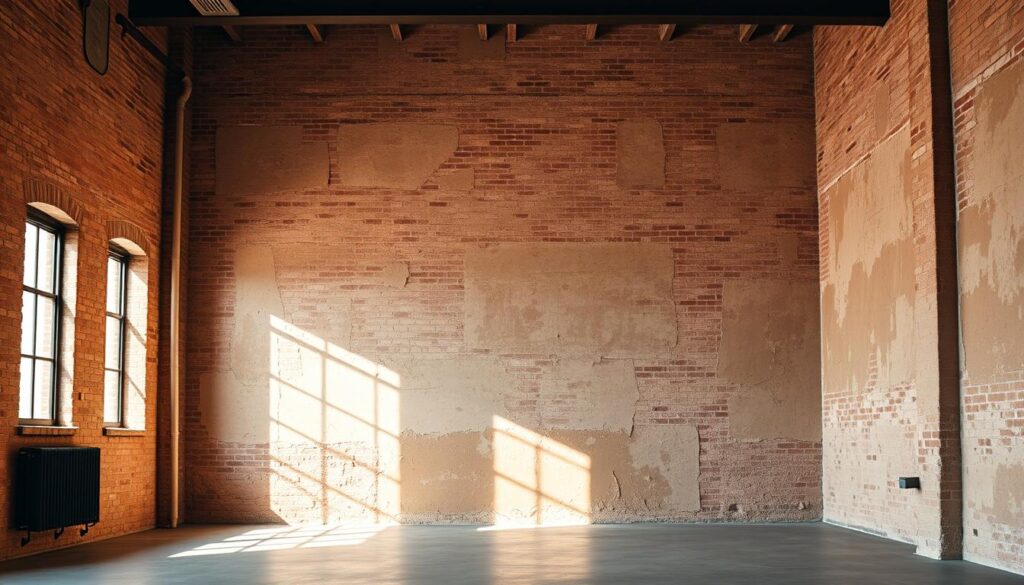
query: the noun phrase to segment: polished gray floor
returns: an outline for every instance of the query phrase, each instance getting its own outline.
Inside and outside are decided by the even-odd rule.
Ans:
[[[35,583],[58,584],[264,584],[336,583],[355,584],[645,584],[854,584],[921,585],[972,584],[983,585],[1024,584],[1023,577],[965,562],[935,561],[913,555],[913,547],[827,525],[814,523],[766,525],[688,525],[674,524],[605,525],[509,530],[482,530],[475,527],[399,526],[383,528],[323,527],[186,526],[177,530],[155,530],[0,564],[0,583],[7,585]]]

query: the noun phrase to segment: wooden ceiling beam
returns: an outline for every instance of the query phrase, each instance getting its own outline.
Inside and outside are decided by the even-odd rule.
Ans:
[[[659,39],[664,42],[671,40],[675,32],[677,25],[673,24],[663,24],[659,26]]]
[[[745,24],[740,26],[739,39],[740,42],[747,42],[751,39],[758,27],[758,24]]]
[[[228,25],[224,25],[222,28],[229,38],[235,43],[240,43],[242,40],[241,34],[239,29],[234,26]]]
[[[372,2],[353,2],[349,0],[237,0],[240,14],[233,16],[201,16],[189,0],[130,0],[127,16],[138,26],[195,25],[199,26],[244,25],[367,24],[459,24],[470,25],[485,22],[495,25],[512,24],[647,24],[674,23],[678,25],[700,24],[787,23],[798,25],[883,25],[890,17],[889,0],[731,0],[668,2],[661,0],[542,0],[491,0],[487,2],[460,1],[447,3],[415,2],[408,0],[376,0]]]
[[[585,37],[587,41],[592,41],[596,39],[597,35],[597,31],[598,25],[596,24],[587,24],[585,31]]]
[[[403,41],[403,36],[400,24],[391,24],[389,25],[392,36],[395,41]]]
[[[791,32],[793,28],[793,24],[785,24],[783,25],[779,25],[775,30],[773,36],[773,42],[784,42]]]
[[[307,24],[306,27],[309,33],[313,39],[315,43],[323,43],[325,36],[324,32],[323,27],[315,24]]]
[[[517,24],[508,24],[506,27],[506,36],[507,42],[512,43],[517,41]]]
[[[485,24],[478,24],[477,27],[478,36],[481,41],[488,41],[488,26]]]

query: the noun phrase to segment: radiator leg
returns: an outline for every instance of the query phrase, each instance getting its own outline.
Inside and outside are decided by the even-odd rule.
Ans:
[[[56,540],[60,538],[63,534],[65,530],[65,526],[60,528],[54,531],[54,539]]]
[[[84,536],[89,532],[89,528],[93,525],[91,524],[85,524],[82,526],[84,527],[80,529],[80,536]]]
[[[31,540],[31,532],[32,531],[28,530],[26,532],[26,536],[21,539],[21,546],[23,547],[27,545]]]

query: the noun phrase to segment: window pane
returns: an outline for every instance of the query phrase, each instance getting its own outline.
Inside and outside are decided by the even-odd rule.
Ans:
[[[39,229],[39,252],[38,281],[36,287],[46,292],[54,292],[55,271],[56,235],[44,229]]]
[[[21,353],[25,355],[32,355],[35,342],[34,335],[35,309],[36,295],[32,293],[23,291],[23,299],[21,333]]]
[[[26,285],[35,287],[36,281],[36,249],[38,233],[38,227],[30,223],[26,223],[25,242],[25,256],[23,282]]]
[[[120,321],[116,318],[108,316],[106,320],[105,364],[105,368],[116,369],[120,369],[120,363],[121,359],[120,352]]]
[[[120,388],[118,372],[106,371],[104,383],[104,422],[120,422],[120,406],[119,402],[120,396]]]
[[[53,358],[55,357],[54,353],[55,345],[54,341],[55,301],[49,298],[37,296],[36,301],[37,305],[36,312],[36,326],[35,330],[36,342],[35,355],[40,357]]]
[[[32,390],[33,360],[30,358],[21,358],[20,379],[19,418],[27,419],[32,418]]]
[[[32,418],[43,419],[53,419],[52,404],[52,387],[54,363],[40,360],[35,360],[35,383],[33,401],[34,405]]]
[[[118,260],[112,257],[108,257],[107,276],[107,310],[108,312],[121,314],[121,298],[122,284],[121,280],[122,272],[122,263]]]

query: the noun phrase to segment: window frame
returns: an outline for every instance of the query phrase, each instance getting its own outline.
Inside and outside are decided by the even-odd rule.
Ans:
[[[105,355],[103,364],[104,378],[104,405],[103,412],[106,413],[106,372],[116,372],[118,377],[117,388],[117,418],[113,420],[107,420],[104,413],[104,427],[126,427],[125,404],[125,388],[127,379],[126,372],[127,368],[126,359],[126,339],[128,319],[128,285],[129,265],[132,255],[112,242],[108,248],[107,260],[114,259],[120,264],[119,313],[112,313],[105,304],[105,328],[109,318],[114,318],[118,320],[119,339],[117,369],[108,368]],[[107,275],[107,287],[109,287],[109,272],[105,271]]]
[[[61,408],[59,391],[61,372],[61,342],[63,310],[63,268],[65,233],[65,228],[63,224],[42,212],[30,207],[25,218],[26,227],[31,224],[40,230],[44,230],[54,235],[54,250],[53,265],[54,291],[50,293],[24,284],[24,266],[22,272],[22,294],[28,292],[38,297],[50,298],[54,304],[54,310],[52,330],[52,358],[43,358],[35,355],[35,346],[38,341],[38,299],[35,304],[32,322],[33,338],[32,355],[21,354],[19,349],[20,361],[26,358],[31,359],[32,367],[30,385],[32,406],[29,413],[34,414],[35,397],[36,387],[35,382],[36,362],[41,360],[51,363],[53,368],[50,387],[50,418],[20,418],[21,403],[19,397],[19,424],[47,426],[56,426]],[[37,235],[35,255],[35,284],[39,285],[39,268],[40,262],[39,239]],[[18,372],[20,377],[25,372]]]

